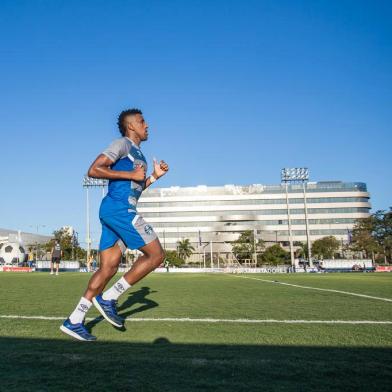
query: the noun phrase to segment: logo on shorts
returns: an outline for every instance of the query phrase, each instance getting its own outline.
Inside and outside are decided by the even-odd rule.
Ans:
[[[153,228],[149,225],[145,225],[144,230],[146,234],[151,235],[153,232]]]

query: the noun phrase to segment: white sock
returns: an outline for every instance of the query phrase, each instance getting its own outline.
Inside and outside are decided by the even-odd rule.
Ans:
[[[105,300],[117,300],[120,296],[122,294],[128,289],[132,286],[122,277],[122,278],[117,281],[114,285],[103,293],[102,298]]]
[[[78,304],[75,309],[69,317],[69,321],[70,320],[72,324],[81,323],[82,323],[84,319],[86,314],[92,305],[92,302],[87,299],[83,297],[82,296]]]

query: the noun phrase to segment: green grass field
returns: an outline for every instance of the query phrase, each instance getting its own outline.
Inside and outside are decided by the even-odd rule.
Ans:
[[[186,274],[152,274],[120,298],[119,313],[128,317],[125,331],[119,331],[100,318],[94,309],[88,315],[87,325],[98,338],[98,342],[77,342],[59,332],[60,321],[70,313],[83,292],[89,277],[87,273],[64,273],[57,277],[41,273],[24,274],[0,273],[0,391],[63,391],[72,389],[86,391],[246,391],[392,391],[392,274],[258,275]],[[344,293],[284,285],[280,283],[348,292]],[[367,295],[371,297],[356,296],[347,293]],[[375,323],[384,321],[390,324]]]

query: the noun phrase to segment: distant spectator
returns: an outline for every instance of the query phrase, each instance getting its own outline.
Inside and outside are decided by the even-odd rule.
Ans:
[[[92,264],[92,270],[95,272],[97,269],[97,262],[96,258],[93,257]]]
[[[91,254],[87,259],[87,272],[91,272],[91,268],[93,260],[93,256]]]
[[[62,254],[62,252],[60,244],[58,240],[56,240],[55,243],[54,247],[52,248],[51,257],[51,270],[50,274],[53,275],[54,273],[54,268],[56,268],[56,275],[59,275],[59,265],[61,260]]]
[[[28,267],[30,267],[31,268],[33,264],[34,257],[34,253],[31,250],[31,248],[28,254]]]

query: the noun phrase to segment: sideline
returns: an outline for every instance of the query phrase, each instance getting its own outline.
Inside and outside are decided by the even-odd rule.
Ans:
[[[305,324],[368,324],[372,325],[383,324],[392,324],[392,321],[359,320],[287,320],[265,319],[226,319],[204,318],[176,318],[168,317],[166,318],[127,318],[126,322],[164,322],[197,323],[221,323],[244,324],[242,323],[251,324]],[[66,317],[36,316],[10,315],[0,315],[0,319],[14,319],[37,320],[63,321]],[[86,318],[86,321],[90,321],[96,318]]]
[[[282,282],[274,280],[270,280],[252,277],[236,275],[232,275],[232,277],[246,279],[256,280],[264,282],[278,284],[288,286],[319,291],[323,291],[337,293],[354,296],[383,301],[388,302],[392,302],[392,299],[388,298],[379,297],[362,294],[344,291],[332,289],[319,288],[315,287],[301,285]]]

